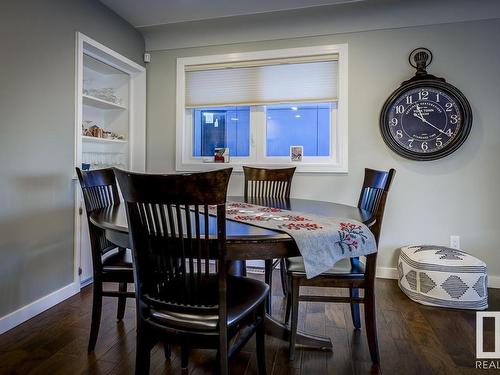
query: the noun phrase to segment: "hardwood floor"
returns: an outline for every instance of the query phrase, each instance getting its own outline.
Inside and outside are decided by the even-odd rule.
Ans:
[[[357,374],[380,373],[393,375],[414,374],[475,374],[495,372],[475,369],[475,312],[432,308],[414,303],[401,293],[395,281],[377,279],[377,318],[381,357],[381,370],[372,368],[363,324],[361,331],[353,331],[348,305],[312,303],[300,303],[299,328],[312,333],[331,336],[334,344],[333,353],[297,348],[296,361],[287,361],[287,342],[266,336],[267,374]],[[116,323],[116,298],[104,298],[102,321],[96,348],[93,354],[86,353],[90,323],[92,287],[86,287],[82,292],[10,331],[0,336],[0,374],[114,374],[133,374],[135,358],[135,308],[132,300],[128,301],[124,321]],[[171,361],[165,361],[162,347],[158,346],[152,351],[151,374],[180,374],[180,357],[178,348],[174,348]],[[230,363],[231,374],[257,374],[253,338]],[[189,357],[190,374],[207,374],[212,372],[215,352],[203,350],[193,350]],[[283,316],[284,306],[279,279],[279,273],[275,273],[273,291],[273,314],[279,318]],[[500,311],[500,290],[489,289],[490,309]]]

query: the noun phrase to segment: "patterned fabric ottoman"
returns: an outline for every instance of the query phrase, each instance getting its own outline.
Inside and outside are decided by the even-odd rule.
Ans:
[[[450,308],[482,310],[488,308],[487,293],[487,272],[485,263],[461,250],[437,246],[425,246],[407,246],[401,248],[398,264],[399,284],[401,290],[411,299],[425,305],[444,307]]]

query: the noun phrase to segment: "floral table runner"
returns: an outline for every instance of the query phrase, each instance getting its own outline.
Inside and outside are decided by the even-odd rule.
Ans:
[[[231,220],[245,223],[269,229],[285,232],[294,239],[304,260],[306,276],[311,278],[329,270],[339,259],[362,256],[377,252],[377,248],[375,238],[367,226],[355,220],[321,216],[239,202],[227,202],[226,207],[226,218]]]

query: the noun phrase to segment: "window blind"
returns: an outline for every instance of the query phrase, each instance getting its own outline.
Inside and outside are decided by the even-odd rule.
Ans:
[[[235,105],[259,105],[280,103],[315,102],[337,101],[338,83],[338,61],[333,59],[325,61],[293,62],[287,61],[276,63],[262,62],[253,66],[245,66],[248,64],[230,66],[230,64],[213,66],[186,67],[185,76],[186,97],[185,102],[186,108]]]

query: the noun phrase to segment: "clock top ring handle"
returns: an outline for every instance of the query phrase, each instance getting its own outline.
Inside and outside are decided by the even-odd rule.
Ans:
[[[422,75],[427,74],[426,68],[431,64],[433,60],[433,56],[432,52],[428,49],[423,47],[419,47],[410,52],[409,59],[409,64],[413,67],[417,69],[417,75]]]

